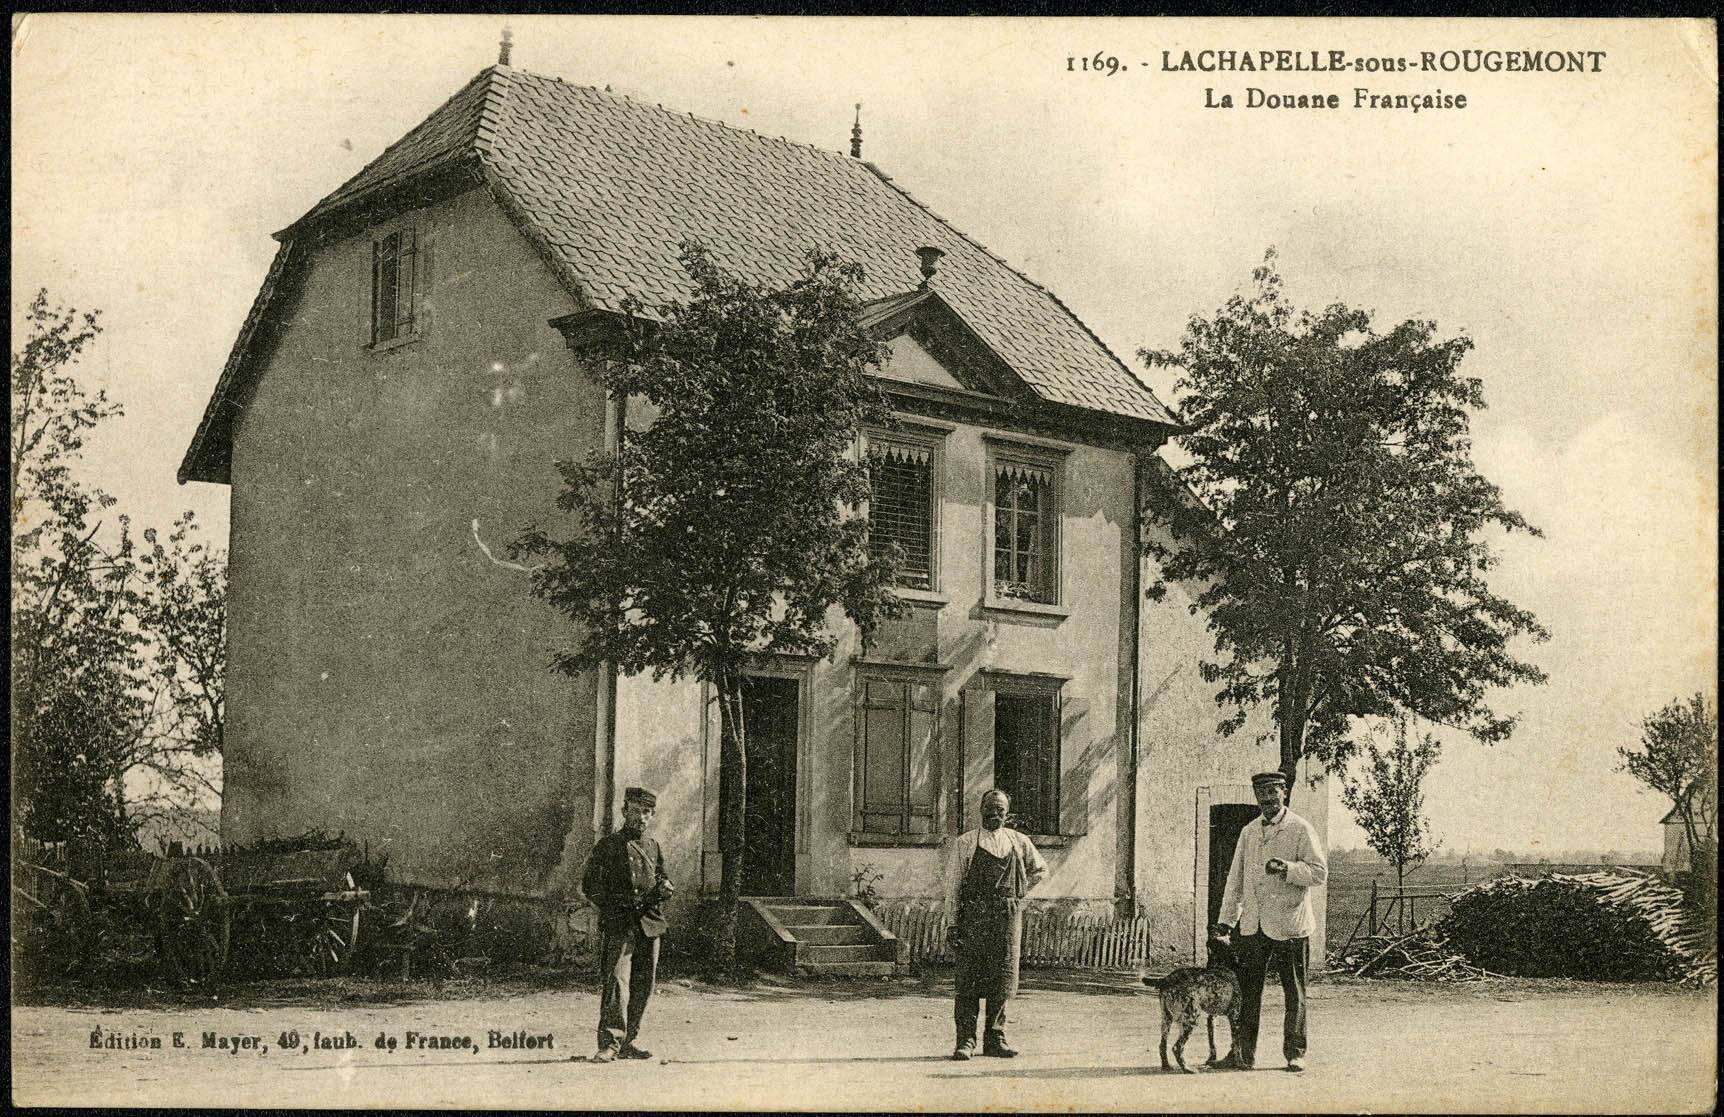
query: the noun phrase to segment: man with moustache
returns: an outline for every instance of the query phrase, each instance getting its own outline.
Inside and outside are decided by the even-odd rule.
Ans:
[[[660,937],[667,927],[663,906],[673,891],[659,844],[645,833],[656,811],[656,796],[651,791],[632,786],[625,790],[622,828],[600,839],[592,851],[582,877],[582,892],[599,909],[601,934],[600,969],[601,996],[597,1051],[591,1061],[605,1064],[617,1059],[648,1059],[652,1054],[636,1044],[641,1022],[654,987]]]
[[[1006,826],[1010,800],[1004,791],[990,790],[981,799],[981,827],[962,834],[953,845],[947,871],[947,910],[953,914],[949,938],[957,963],[954,1015],[957,1037],[953,1059],[969,1060],[975,1052],[977,1024],[981,1001],[987,1002],[982,1055],[1009,1059],[1018,1053],[1005,1042],[1006,1004],[1017,990],[1023,897],[1047,874],[1046,864],[1027,836]]]
[[[1285,1001],[1283,1050],[1288,1072],[1304,1071],[1307,1044],[1306,1021],[1306,979],[1310,936],[1316,927],[1308,891],[1327,882],[1326,856],[1314,827],[1287,807],[1287,778],[1278,771],[1252,776],[1253,791],[1262,816],[1240,832],[1226,882],[1219,916],[1220,932],[1233,938],[1241,985],[1241,1024],[1229,1055],[1219,1066],[1229,1069],[1253,1069],[1266,973],[1272,963],[1279,972]]]

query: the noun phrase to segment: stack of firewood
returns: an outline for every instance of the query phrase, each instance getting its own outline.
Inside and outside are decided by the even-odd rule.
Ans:
[[[1450,912],[1433,930],[1475,965],[1502,974],[1606,980],[1704,980],[1709,966],[1715,981],[1715,960],[1707,962],[1711,941],[1684,907],[1682,892],[1651,876],[1620,871],[1573,875],[1551,875],[1535,880],[1505,876],[1463,890],[1452,897]]]
[[[1354,975],[1442,982],[1475,981],[1488,977],[1498,976],[1474,964],[1454,949],[1427,924],[1406,935],[1377,935],[1355,941],[1330,957],[1330,969]]]

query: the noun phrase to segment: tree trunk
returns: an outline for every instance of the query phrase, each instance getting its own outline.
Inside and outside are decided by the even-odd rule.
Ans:
[[[1299,692],[1299,661],[1291,639],[1283,638],[1283,658],[1280,664],[1276,713],[1279,733],[1279,771],[1287,779],[1286,802],[1291,807],[1295,788],[1298,762],[1301,754],[1304,725],[1304,711]]]
[[[745,852],[747,759],[746,732],[742,701],[742,674],[734,671],[721,674],[718,684],[721,719],[719,838],[721,857],[721,877],[719,893],[717,949],[720,963],[727,970],[734,968],[737,962],[736,933]]]

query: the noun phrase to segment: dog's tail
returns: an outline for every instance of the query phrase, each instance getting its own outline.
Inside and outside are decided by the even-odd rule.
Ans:
[[[1168,975],[1145,974],[1141,976],[1140,981],[1146,986],[1159,990],[1166,980]]]

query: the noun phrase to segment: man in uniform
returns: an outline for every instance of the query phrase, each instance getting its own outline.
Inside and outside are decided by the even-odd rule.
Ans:
[[[1262,816],[1240,832],[1227,878],[1218,921],[1223,935],[1234,936],[1242,997],[1239,1035],[1233,1037],[1232,1051],[1222,1065],[1231,1069],[1250,1069],[1254,1064],[1266,972],[1272,964],[1279,972],[1285,1001],[1283,1050],[1289,1071],[1303,1071],[1306,1048],[1306,979],[1310,935],[1316,928],[1308,891],[1327,882],[1326,855],[1313,826],[1286,806],[1287,779],[1280,771],[1253,775],[1252,786]]]
[[[658,842],[644,835],[656,809],[656,796],[650,791],[631,786],[625,790],[622,828],[599,839],[592,851],[582,876],[582,893],[599,909],[601,934],[600,965],[601,1003],[594,1062],[607,1063],[617,1058],[648,1059],[651,1053],[635,1044],[655,979],[659,940],[667,925],[663,905],[673,891]]]
[[[987,1001],[982,1055],[1009,1059],[1017,1054],[1005,1041],[1006,1005],[1017,989],[1023,898],[1046,874],[1046,864],[1028,837],[1004,825],[1010,808],[1007,794],[991,789],[981,800],[981,827],[962,834],[954,844],[947,871],[947,904],[952,917],[949,939],[957,962],[954,1016],[957,1036],[953,1059],[968,1060],[974,1054],[980,1001]]]

